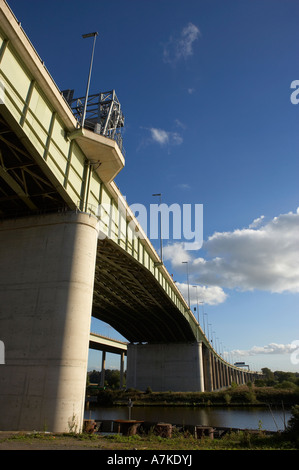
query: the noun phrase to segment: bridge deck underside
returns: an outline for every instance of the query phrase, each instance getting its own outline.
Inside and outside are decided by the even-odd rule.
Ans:
[[[194,342],[196,339],[189,323],[165,292],[152,273],[109,239],[98,240],[93,306],[93,316],[109,324],[119,332],[130,342]]]
[[[47,211],[55,211],[59,208],[65,207],[66,205],[54,186],[41,168],[32,154],[24,145],[25,140],[18,136],[0,113],[0,214],[1,217],[20,216]]]
[[[103,351],[110,353],[116,354],[120,354],[124,353],[125,355],[127,354],[125,350],[120,348],[114,347],[100,343],[90,340],[89,344],[89,348],[94,350]]]

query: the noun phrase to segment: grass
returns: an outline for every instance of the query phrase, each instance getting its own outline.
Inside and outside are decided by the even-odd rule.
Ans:
[[[199,439],[187,432],[183,433],[173,433],[172,438],[164,438],[153,434],[145,435],[123,436],[119,434],[104,437],[104,439],[122,445],[122,449],[134,448],[148,450],[239,450],[293,450],[298,449],[294,443],[284,439],[279,435],[274,434],[267,435],[262,432],[255,434],[248,431],[241,431],[237,432],[232,432],[219,439],[213,439],[206,437]]]
[[[80,449],[123,450],[159,450],[172,451],[187,450],[191,451],[202,450],[298,450],[299,446],[294,442],[287,440],[285,436],[277,433],[273,434],[266,434],[261,431],[257,433],[252,433],[248,431],[231,432],[221,438],[213,439],[206,437],[198,439],[188,432],[179,432],[174,430],[171,438],[165,438],[156,435],[152,432],[145,434],[138,434],[131,436],[124,436],[120,434],[101,435],[99,434],[65,434],[35,433],[17,434],[7,438],[5,440],[9,447],[13,449],[13,444],[20,443],[24,447],[30,448],[36,450],[47,447],[52,449],[59,448]],[[0,448],[3,441],[0,440]]]

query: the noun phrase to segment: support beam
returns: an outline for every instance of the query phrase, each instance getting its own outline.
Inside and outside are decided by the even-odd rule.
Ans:
[[[125,355],[123,351],[120,356],[120,390],[122,390],[124,385],[124,359]]]
[[[100,386],[103,388],[105,384],[105,371],[106,355],[106,351],[102,351],[102,358],[101,375],[101,379]]]

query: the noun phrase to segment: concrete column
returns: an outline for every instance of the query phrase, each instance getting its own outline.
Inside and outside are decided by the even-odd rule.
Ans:
[[[217,388],[217,383],[216,379],[217,377],[215,361],[215,357],[211,352],[211,358],[212,370],[213,386],[213,390],[216,390]]]
[[[221,387],[221,382],[220,378],[221,380],[220,373],[220,364],[218,359],[216,357],[216,362],[217,378],[217,389],[219,390]]]
[[[226,386],[229,387],[230,385],[230,376],[229,367],[230,366],[226,365]]]
[[[231,368],[232,367],[228,366],[228,386],[230,387],[232,383],[232,373]]]
[[[222,389],[224,386],[224,381],[223,368],[223,364],[219,359],[219,363],[220,377],[220,388]]]
[[[223,362],[222,364],[223,378],[223,382],[222,386],[225,387],[227,386],[226,373],[226,366]]]
[[[124,359],[125,355],[123,351],[120,356],[120,390],[124,389],[123,388],[124,382]]]
[[[210,351],[208,348],[204,348],[203,350],[203,354],[204,362],[203,360],[204,367],[205,387],[205,391],[213,391],[213,379],[212,360]]]
[[[145,390],[148,386],[154,391],[204,391],[204,383],[202,353],[202,343],[169,343],[167,344],[129,344],[127,352],[127,386],[141,390]]]
[[[220,387],[221,389],[225,386],[224,381],[224,369],[223,364],[220,360],[219,362],[220,374]]]
[[[220,389],[220,385],[219,368],[219,363],[217,358],[215,356],[214,362],[215,360],[215,376],[216,386],[216,390]]]
[[[106,351],[102,351],[102,358],[101,375],[101,379],[100,386],[103,387],[104,387],[105,383],[105,369],[106,355]]]
[[[198,353],[199,351],[198,359],[199,363],[198,364],[199,385],[199,391],[204,392],[205,388],[204,381],[204,374],[203,361],[202,342],[199,342],[198,345]]]
[[[68,212],[66,213],[38,216],[0,222],[0,326],[1,338],[5,345],[5,364],[0,369],[0,430],[31,430],[60,432],[81,430],[83,421],[88,354],[94,278],[98,231],[97,219],[87,214]]]

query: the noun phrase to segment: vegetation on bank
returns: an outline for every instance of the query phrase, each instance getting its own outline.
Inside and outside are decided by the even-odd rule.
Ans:
[[[248,406],[252,405],[257,406],[277,406],[288,407],[299,404],[299,373],[277,371],[273,373],[270,369],[262,368],[263,378],[255,381],[254,383],[249,382],[247,385],[238,385],[233,383],[230,388],[213,392],[175,392],[171,391],[163,392],[153,392],[149,387],[144,391],[132,389],[119,389],[119,371],[106,371],[105,376],[106,380],[104,389],[99,386],[101,378],[100,372],[95,371],[88,373],[87,390],[87,396],[96,396],[98,403],[102,406],[125,405],[129,399],[134,402],[134,406],[148,406],[152,405],[161,406],[171,405],[172,406],[239,406],[244,405]]]
[[[253,405],[258,406],[280,406],[289,407],[299,403],[299,387],[295,390],[274,388],[272,387],[257,387],[251,384],[239,386],[233,384],[229,389],[215,392],[153,392],[149,389],[144,392],[133,389],[123,390],[101,390],[97,392],[97,401],[99,405],[104,406],[122,405],[127,403],[129,399],[134,403],[134,406],[150,406],[152,405],[159,406],[237,406],[244,405],[249,406]]]
[[[254,385],[257,387],[270,387],[274,389],[286,390],[294,392],[298,391],[299,383],[299,373],[279,371],[272,372],[269,368],[263,368],[262,371],[263,375],[261,379],[255,380]],[[106,369],[105,374],[104,389],[115,390],[120,390],[120,371],[116,370]],[[87,373],[87,389],[89,393],[94,395],[96,395],[100,388],[102,372],[94,370]],[[125,389],[126,374],[124,372],[124,387]],[[150,387],[146,390],[149,391]]]

